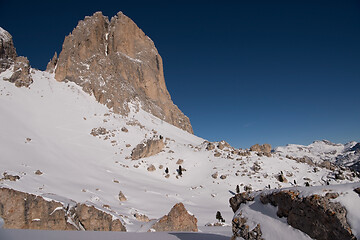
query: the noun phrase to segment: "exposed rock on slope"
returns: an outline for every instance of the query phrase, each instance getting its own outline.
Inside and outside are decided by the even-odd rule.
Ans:
[[[50,73],[53,73],[54,72],[58,59],[56,51],[53,57],[47,65],[46,71]]]
[[[9,78],[4,78],[4,80],[14,83],[15,83],[15,86],[20,87],[29,87],[33,82],[33,80],[30,74],[30,65],[28,59],[25,57],[17,57],[14,64],[13,75]]]
[[[99,210],[92,206],[88,206],[84,204],[77,204],[72,207],[64,207],[61,203],[53,201],[46,201],[42,197],[5,188],[0,188],[0,217],[4,219],[4,228],[27,229],[58,230],[84,230],[107,231],[127,231],[119,219],[113,220],[112,216],[109,214]]]
[[[18,87],[22,87],[23,86],[28,87],[33,81],[30,74],[30,65],[28,59],[25,57],[17,57],[16,50],[13,43],[12,36],[5,30],[0,27],[0,73],[6,70],[14,65],[13,69],[13,73],[10,78],[4,78],[4,80],[9,81],[13,83]]]
[[[198,231],[197,224],[197,220],[194,215],[189,214],[182,203],[176,203],[171,210],[168,215],[163,216],[160,220],[153,225],[152,228],[153,229],[157,231],[189,231],[196,232]]]
[[[277,207],[276,217],[286,217],[289,225],[296,229],[298,229],[307,234],[312,238],[321,240],[332,239],[352,240],[356,239],[347,220],[347,209],[336,201],[340,194],[333,190],[324,188],[321,192],[327,192],[323,197],[317,194],[307,195],[297,189],[263,191],[256,193],[252,193],[250,197],[248,195],[238,194],[230,199],[230,205],[235,213],[232,224],[234,237],[242,237],[246,239],[260,239],[262,233],[258,223],[264,224],[268,224],[269,219],[266,220],[259,217],[252,218],[250,222],[252,226],[257,225],[251,232],[247,220],[247,216],[251,216],[248,209],[265,209],[269,210],[269,208],[263,208],[259,205],[271,203],[270,204]],[[346,184],[342,189],[346,190]],[[340,193],[344,195],[348,195],[348,193]],[[271,217],[271,211],[265,214],[270,214]],[[310,192],[315,190],[309,190]]]
[[[152,156],[161,152],[165,145],[163,139],[148,139],[147,141],[139,144],[133,149],[131,154],[132,160],[138,160],[138,159]]]
[[[58,81],[69,80],[83,87],[84,91],[95,96],[96,100],[118,113],[125,114],[129,113],[127,102],[137,102],[146,111],[167,122],[192,133],[192,128],[189,119],[173,103],[165,85],[162,60],[151,39],[129,18],[120,12],[109,21],[101,12],[97,12],[92,16],[81,21],[71,34],[66,37],[56,66],[55,77]]]
[[[325,196],[313,195],[306,197],[301,197],[299,192],[293,191],[284,190],[261,196],[261,202],[265,204],[269,203],[278,207],[277,215],[280,217],[287,217],[288,224],[306,233],[311,237],[317,239],[356,239],[351,230],[346,218],[347,211],[340,203],[332,201],[331,200],[338,197],[337,193],[326,194]]]
[[[231,239],[236,239],[240,237],[247,240],[259,240],[263,239],[262,236],[261,228],[260,224],[257,224],[256,227],[250,230],[250,228],[247,222],[247,218],[242,216],[242,215],[241,211],[239,213],[235,215],[232,221],[232,229],[233,235]],[[255,200],[253,199],[255,198],[248,193],[249,192],[245,192],[237,194],[235,196],[229,199],[230,206],[232,209],[234,213],[238,210],[241,204],[246,204],[246,202]]]
[[[13,43],[12,37],[7,31],[0,27],[0,73],[8,69],[15,60],[17,56],[16,50]]]
[[[271,155],[271,145],[269,144],[264,144],[262,145],[256,144],[250,147],[250,151],[254,151],[258,152],[258,155],[264,155],[270,157]]]

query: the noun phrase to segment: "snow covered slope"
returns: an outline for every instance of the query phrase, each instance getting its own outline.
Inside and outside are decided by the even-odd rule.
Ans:
[[[353,141],[345,144],[336,144],[326,140],[320,141],[315,141],[311,144],[307,146],[302,145],[290,144],[286,146],[282,147],[276,147],[275,152],[284,157],[289,156],[297,158],[301,158],[306,157],[310,158],[314,163],[320,163],[324,161],[328,161],[334,164],[341,166],[346,166],[354,169],[359,171],[360,169],[359,165],[360,161],[360,154],[359,143]]]
[[[0,180],[0,186],[35,194],[63,202],[75,202],[89,203],[123,220],[128,231],[145,231],[149,228],[134,218],[135,213],[145,214],[152,219],[156,219],[168,213],[174,203],[183,202],[186,208],[197,217],[199,227],[209,222],[215,222],[216,211],[220,211],[227,222],[231,221],[233,214],[228,203],[238,183],[242,190],[246,186],[258,191],[267,187],[276,188],[303,185],[308,182],[312,185],[324,185],[329,180],[334,183],[332,171],[322,168],[315,172],[310,165],[275,155],[271,157],[259,156],[253,151],[247,156],[241,156],[230,147],[208,150],[205,140],[173,126],[140,109],[135,101],[131,106],[132,112],[127,116],[117,115],[99,103],[73,83],[57,82],[52,74],[32,69],[33,84],[28,88],[18,88],[2,79],[10,74],[11,68],[0,75],[0,174],[5,173],[21,177],[16,181]],[[163,151],[156,155],[138,160],[132,161],[130,156],[133,148],[145,139],[160,135],[164,137],[166,146]],[[100,127],[107,129],[105,135],[91,136],[92,130]],[[282,171],[288,181],[280,182],[277,178]],[[121,190],[128,200],[120,202],[118,196]],[[180,162],[184,170],[182,176],[178,176],[177,170]],[[157,170],[151,172],[146,169],[153,164]],[[165,177],[165,168],[169,168],[170,178]],[[335,182],[351,182],[351,178]]]

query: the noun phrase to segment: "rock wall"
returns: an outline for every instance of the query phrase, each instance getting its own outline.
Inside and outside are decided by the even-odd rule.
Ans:
[[[137,102],[146,111],[171,124],[187,131],[193,133],[189,119],[173,103],[165,84],[162,59],[150,38],[129,18],[120,12],[109,21],[101,12],[96,12],[93,16],[87,17],[77,25],[71,34],[66,37],[56,65],[55,78],[59,81],[69,80],[83,87],[84,91],[95,96],[96,100],[118,113],[126,115],[129,111],[127,102]]]
[[[0,27],[0,73],[8,69],[15,60],[17,56],[16,50],[14,46],[12,37],[7,31]]]
[[[6,188],[0,188],[0,216],[4,221],[4,228],[17,229],[28,229],[51,230],[83,230],[106,231],[127,231],[119,219],[113,220],[111,215],[101,211],[92,206],[88,206],[84,204],[77,204],[72,207],[64,207],[64,205],[58,202],[46,200],[42,197]]]
[[[30,74],[30,65],[28,59],[25,57],[18,57],[13,42],[12,36],[5,30],[0,27],[0,73],[3,72],[13,66],[13,73],[10,78],[4,78],[4,80],[9,81],[13,83],[18,87],[29,87],[33,80]]]
[[[269,203],[278,207],[277,215],[280,217],[286,217],[288,224],[308,234],[312,238],[320,240],[336,239],[347,240],[352,240],[356,239],[351,230],[346,218],[347,211],[340,203],[330,200],[338,198],[338,193],[328,193],[324,196],[314,195],[305,197],[301,197],[297,191],[282,190],[281,191],[261,196],[261,202],[265,204]]]

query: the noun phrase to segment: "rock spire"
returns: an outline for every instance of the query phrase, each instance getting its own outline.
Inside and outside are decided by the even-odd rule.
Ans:
[[[65,38],[61,52],[57,61],[55,77],[58,82],[66,80],[74,82],[82,87],[85,92],[95,96],[96,100],[105,105],[114,112],[126,115],[130,111],[127,103],[132,102],[144,110],[169,123],[193,134],[193,131],[189,120],[172,101],[165,84],[162,59],[153,42],[132,20],[120,12],[110,20],[99,11],[78,23],[77,27]]]

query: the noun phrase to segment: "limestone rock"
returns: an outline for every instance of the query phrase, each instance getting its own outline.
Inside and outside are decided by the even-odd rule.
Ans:
[[[123,193],[121,192],[123,191],[120,191],[118,197],[120,202],[121,201],[127,201],[127,199]]]
[[[138,221],[143,222],[148,222],[151,220],[144,214],[135,213],[134,216]]]
[[[148,139],[147,141],[139,144],[132,150],[131,156],[132,160],[137,160],[143,158],[152,156],[161,152],[165,145],[163,139]]]
[[[100,128],[94,128],[92,129],[90,134],[94,136],[105,135],[109,133],[107,129],[103,127],[98,127]]]
[[[213,173],[212,176],[211,174],[212,178],[217,179],[218,175],[218,172]]]
[[[7,31],[0,27],[0,73],[4,71],[13,66],[13,73],[10,78],[4,78],[4,80],[14,83],[18,88],[23,86],[28,87],[33,81],[33,80],[30,74],[30,65],[28,59],[25,57],[18,57],[13,42],[12,37]]]
[[[173,103],[165,84],[162,60],[152,40],[129,18],[120,12],[110,20],[100,12],[96,12],[93,16],[87,17],[79,23],[72,33],[65,38],[55,71],[55,78],[59,81],[69,80],[82,87],[84,91],[94,96],[96,100],[110,108],[116,113],[126,115],[129,111],[127,103],[134,103],[137,107],[141,106],[144,110],[169,123],[193,134],[193,131],[189,119]]]
[[[256,144],[250,147],[250,151],[253,151],[265,154],[265,153],[267,154],[271,153],[271,145],[269,144],[264,144],[262,145]]]
[[[12,175],[5,172],[3,174],[3,178],[0,179],[0,180],[4,180],[15,181],[19,180],[21,178],[17,175]]]
[[[221,155],[221,153],[219,152],[215,152],[214,155],[214,157],[220,157]]]
[[[123,225],[119,219],[113,220],[111,215],[101,211],[97,209],[93,206],[89,206],[84,204],[77,204],[76,207],[76,211],[75,211],[77,218],[74,219],[76,224],[81,224],[84,228],[85,230],[98,231],[126,231],[126,229]]]
[[[246,203],[248,201],[252,201],[255,199],[247,192],[244,192],[237,194],[233,197],[229,199],[230,206],[232,209],[234,213],[239,209],[240,205]]]
[[[328,194],[324,196],[314,195],[303,197],[300,196],[299,192],[287,190],[284,190],[265,195],[262,195],[260,199],[263,204],[269,203],[278,207],[277,215],[280,217],[287,217],[288,224],[308,234],[311,238],[323,240],[328,239],[347,239],[352,240],[356,239],[353,234],[346,218],[347,210],[338,202],[334,202],[333,199],[337,194]]]
[[[47,72],[52,73],[54,72],[58,59],[57,53],[56,51],[53,57],[49,62],[47,65],[46,70]]]
[[[246,218],[241,216],[241,212],[233,218],[232,223],[232,229],[233,235],[231,239],[234,240],[239,238],[239,237],[246,240],[263,240],[262,235],[260,224],[257,224],[256,227],[251,230],[250,229],[249,225],[247,224],[247,220]]]
[[[151,164],[147,169],[147,171],[148,171],[152,172],[156,170],[156,167],[155,166]]]
[[[230,144],[223,140],[219,142],[217,147],[221,150],[225,148],[225,147],[230,148],[231,147]]]
[[[4,71],[10,67],[14,62],[17,56],[16,50],[14,46],[12,36],[7,31],[0,27],[0,73]]]
[[[33,80],[30,74],[30,65],[28,59],[25,57],[23,57],[19,56],[21,57],[16,57],[14,64],[13,75],[9,78],[4,78],[5,81],[9,81],[10,82],[15,83],[15,86],[20,87],[29,87],[33,82]]]
[[[179,165],[183,163],[185,161],[182,159],[178,159],[176,163],[177,164]]]
[[[6,188],[0,188],[0,217],[4,219],[4,228],[19,229],[61,230],[85,230],[108,231],[127,231],[119,219],[113,220],[112,215],[99,210],[92,206],[88,206],[84,204],[77,204],[72,207],[66,207],[58,202],[45,200],[42,197]]]
[[[212,151],[211,150],[215,149],[215,145],[213,143],[209,142],[207,145],[206,150]]]
[[[160,220],[153,225],[152,228],[153,229],[157,231],[186,231],[197,232],[198,230],[197,225],[197,221],[196,217],[188,213],[188,211],[187,211],[182,203],[176,203],[171,210],[168,215],[163,216]]]

